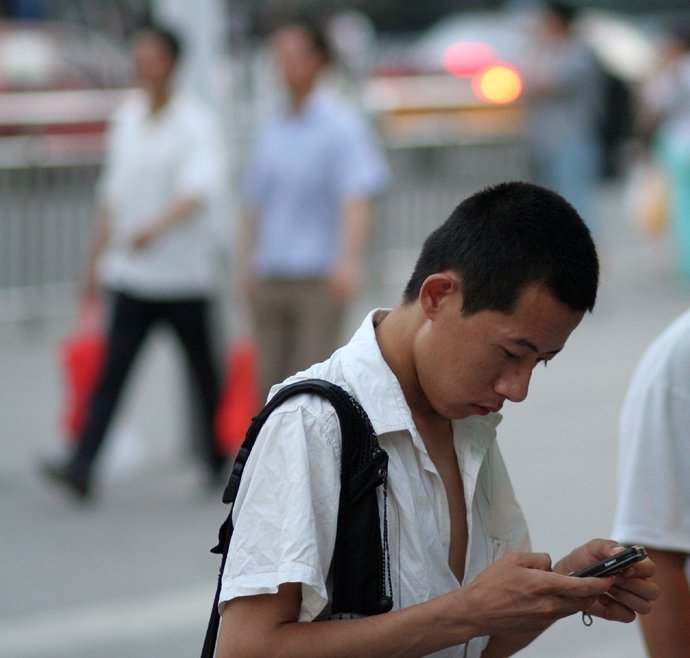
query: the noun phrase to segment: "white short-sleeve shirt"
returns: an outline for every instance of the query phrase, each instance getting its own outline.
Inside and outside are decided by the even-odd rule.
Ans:
[[[148,97],[143,93],[136,92],[127,97],[115,113],[110,126],[104,170],[99,185],[100,200],[111,213],[112,234],[100,268],[104,283],[115,289],[147,297],[161,298],[208,293],[214,283],[214,257],[216,229],[213,216],[222,192],[225,159],[219,127],[212,112],[194,97],[175,95],[160,112],[151,116]],[[130,246],[134,235],[160,219],[161,213],[182,197],[199,198],[203,205],[193,216],[173,227],[146,249],[134,250]]]
[[[651,547],[690,553],[690,311],[686,311],[655,339],[644,353],[634,373],[621,411],[619,439],[618,505],[612,534],[621,543],[640,543]]]
[[[480,572],[508,551],[530,549],[525,520],[516,499],[495,439],[499,413],[453,422],[453,433],[465,491],[469,538],[464,583],[459,583],[449,567],[450,520],[444,486],[415,427],[399,383],[381,355],[374,332],[374,310],[351,340],[328,360],[287,381],[313,376],[340,384],[361,402],[389,458],[387,510],[394,608],[403,608],[442,595],[472,581]],[[268,420],[258,438],[243,475],[233,513],[235,528],[222,581],[221,603],[240,596],[275,592],[283,582],[301,582],[303,597],[299,619],[306,622],[315,619],[328,603],[327,579],[335,538],[339,492],[340,438],[336,413],[330,404],[316,395],[300,395],[286,401]],[[478,658],[489,640],[481,636],[465,646],[447,649],[433,655]]]

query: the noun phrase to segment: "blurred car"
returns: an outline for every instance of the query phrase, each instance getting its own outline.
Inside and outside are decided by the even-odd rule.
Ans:
[[[513,139],[522,133],[525,109],[522,102],[523,78],[530,46],[531,26],[537,15],[531,9],[465,12],[449,15],[431,27],[410,44],[394,62],[382,62],[365,88],[365,102],[389,136],[408,141],[427,141]],[[584,10],[578,19],[577,27],[607,68],[629,81],[634,81],[648,74],[654,68],[656,53],[652,41],[632,22],[612,13],[599,10]]]
[[[513,14],[497,11],[477,11],[451,15],[443,19],[422,34],[391,62],[381,62],[365,89],[365,103],[379,121],[388,138],[399,139],[405,142],[440,143],[461,139],[481,140],[512,138],[520,132],[522,121],[520,98],[522,91],[522,77],[520,60],[521,42]]]
[[[36,21],[0,21],[0,136],[43,135],[47,136],[66,135],[90,137],[95,148],[102,136],[107,118],[120,98],[130,79],[130,67],[128,54],[120,45],[95,30],[72,24]]]
[[[526,12],[490,11],[478,11],[453,14],[447,16],[422,34],[412,45],[409,56],[411,65],[421,72],[432,72],[444,69],[449,73],[471,76],[494,61],[504,61],[516,66],[521,65],[528,45],[526,35],[529,28],[529,16]]]

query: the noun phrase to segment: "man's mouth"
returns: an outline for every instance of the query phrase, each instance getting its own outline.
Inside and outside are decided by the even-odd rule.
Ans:
[[[472,407],[475,411],[476,414],[484,416],[490,413],[495,413],[501,410],[501,406],[486,406],[477,404],[473,404]]]

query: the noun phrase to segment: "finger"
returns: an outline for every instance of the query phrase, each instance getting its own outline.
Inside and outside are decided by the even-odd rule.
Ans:
[[[577,596],[585,597],[586,596],[598,596],[604,594],[614,585],[615,581],[614,577],[568,577],[572,581],[570,592]]]
[[[594,603],[590,609],[591,614],[610,621],[615,621],[625,623],[629,623],[635,620],[636,616],[635,611],[608,595],[603,595]]]
[[[648,578],[654,575],[656,568],[655,564],[648,558],[643,560],[625,570],[622,574],[623,577],[628,578]]]
[[[578,598],[576,601],[577,604],[576,611],[590,611],[595,608],[597,604],[601,598],[606,596],[606,594]]]
[[[644,614],[648,614],[652,608],[652,602],[658,595],[658,588],[653,587],[641,589],[641,593],[637,593],[626,589],[615,586],[609,590],[608,595],[626,607],[637,613]]]
[[[655,582],[648,578],[638,578],[634,577],[630,578],[617,576],[613,585],[622,590],[626,590],[648,600],[655,600],[659,594],[659,587]]]
[[[547,571],[551,571],[552,563],[549,553],[511,553],[504,559],[509,559],[515,562],[519,566]]]

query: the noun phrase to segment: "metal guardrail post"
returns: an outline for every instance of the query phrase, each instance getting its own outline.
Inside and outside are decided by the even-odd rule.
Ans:
[[[63,314],[68,311],[78,273],[81,268],[89,235],[93,187],[100,163],[100,152],[92,147],[79,149],[77,140],[69,151],[64,150],[65,138],[24,135],[0,139],[0,264],[0,322],[35,321]]]

